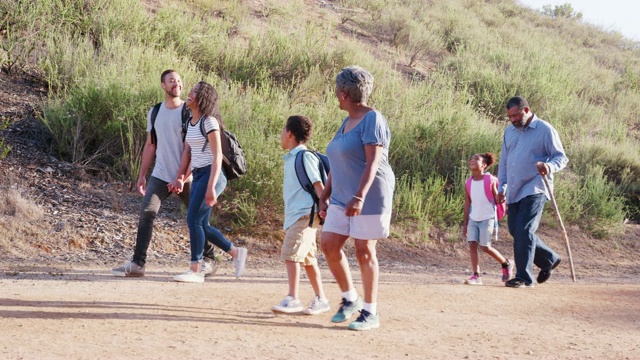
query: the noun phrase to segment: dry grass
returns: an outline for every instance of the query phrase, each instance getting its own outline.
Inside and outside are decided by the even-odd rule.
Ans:
[[[5,217],[11,217],[17,220],[22,221],[33,222],[41,219],[45,213],[42,207],[35,202],[30,195],[16,186],[0,186],[0,216]]]
[[[28,194],[23,190],[15,186],[4,186],[0,185],[0,250],[6,255],[19,255],[33,251],[29,241],[25,241],[25,239],[39,239],[46,236],[47,231],[41,227],[39,221],[44,217],[44,209]],[[41,249],[47,251],[46,247]]]

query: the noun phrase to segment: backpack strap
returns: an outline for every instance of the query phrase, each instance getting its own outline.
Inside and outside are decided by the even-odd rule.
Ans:
[[[157,134],[155,128],[155,123],[160,107],[163,103],[161,102],[157,104],[152,108],[150,117],[151,127],[150,133],[151,137],[151,143],[154,145],[158,144],[157,143]]]
[[[484,184],[484,191],[488,201],[493,204],[495,205],[495,200],[493,196],[493,192],[491,187],[492,183],[492,175],[489,173],[485,173],[483,178]]]
[[[199,126],[201,134],[205,139],[205,143],[203,145],[201,152],[204,152],[209,142],[208,139],[208,137],[205,130],[204,121],[205,117],[201,117],[199,121]]]
[[[486,197],[493,206],[494,214],[494,225],[495,231],[494,231],[496,242],[498,239],[498,224],[497,205],[494,196],[493,197],[492,185],[495,181],[496,183],[498,179],[489,173],[484,173],[484,188]]]
[[[471,193],[471,185],[472,177],[470,177],[466,180],[465,184],[465,188],[468,195],[471,196],[470,191]]]
[[[310,194],[312,198],[314,203],[311,208],[310,214],[309,227],[313,227],[313,221],[315,217],[315,213],[316,207],[319,207],[319,199],[312,184],[305,167],[304,162],[304,155],[307,151],[313,154],[319,159],[318,167],[322,177],[324,172],[322,161],[318,155],[315,152],[307,150],[301,150],[296,154],[295,163],[295,167],[296,175],[301,186],[304,190]],[[324,222],[321,220],[320,225]]]
[[[182,141],[184,142],[185,140],[189,122],[190,122],[191,118],[192,118],[191,113],[185,102],[184,104],[183,104],[181,116],[182,114]]]

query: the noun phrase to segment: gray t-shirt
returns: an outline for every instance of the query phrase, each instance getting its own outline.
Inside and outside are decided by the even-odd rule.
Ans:
[[[390,214],[392,210],[393,196],[395,185],[395,177],[388,160],[389,147],[391,136],[387,122],[383,115],[377,111],[370,111],[354,128],[347,133],[343,133],[348,117],[344,120],[342,125],[326,149],[331,168],[332,188],[330,203],[345,207],[355,194],[359,186],[366,164],[364,145],[379,145],[384,148],[378,169],[371,187],[366,196],[361,215],[369,215]]]
[[[152,176],[157,178],[166,182],[170,182],[174,180],[180,165],[180,161],[184,146],[182,135],[182,105],[174,109],[168,109],[163,101],[158,112],[154,126],[157,135],[156,154],[156,158]],[[150,120],[152,109],[148,111],[147,120],[147,132],[151,132],[151,122]]]

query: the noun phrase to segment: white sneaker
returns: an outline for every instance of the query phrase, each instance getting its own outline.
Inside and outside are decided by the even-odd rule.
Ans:
[[[201,271],[204,275],[204,277],[208,277],[213,275],[216,273],[217,269],[217,265],[215,264],[211,264],[205,260],[203,260],[201,264]]]
[[[122,277],[143,277],[145,273],[145,268],[138,265],[134,261],[129,261],[116,268],[111,269],[111,274],[115,276]]]
[[[478,276],[474,275],[464,282],[466,283],[464,284],[473,285],[483,285],[481,278]]]
[[[193,270],[190,270],[186,272],[185,273],[174,276],[173,280],[179,282],[194,283],[204,283],[204,274],[202,271],[197,273],[192,271]]]
[[[302,311],[308,315],[315,315],[330,311],[330,306],[328,301],[326,298],[322,299],[318,296],[316,296],[310,303],[308,307]]]
[[[244,247],[238,247],[238,252],[236,256],[233,260],[234,265],[235,269],[235,274],[236,278],[238,278],[242,275],[244,271],[248,253],[248,250]]]
[[[278,305],[273,306],[272,309],[273,312],[290,314],[295,313],[301,312],[304,308],[301,301],[297,300],[290,296],[286,296]]]

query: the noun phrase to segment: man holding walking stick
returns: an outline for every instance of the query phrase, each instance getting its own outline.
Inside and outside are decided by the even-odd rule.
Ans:
[[[500,187],[497,202],[507,202],[508,228],[514,239],[514,258],[516,265],[516,273],[514,278],[506,282],[506,287],[534,287],[532,263],[541,269],[537,277],[537,281],[540,285],[549,279],[553,270],[558,266],[561,260],[558,254],[545,244],[536,234],[545,204],[550,198],[550,189],[546,189],[543,177],[549,175],[549,184],[553,186],[553,174],[566,167],[568,160],[557,132],[548,122],[540,119],[531,112],[527,100],[519,96],[510,98],[506,104],[507,114],[512,125],[505,130],[500,157],[498,176]]]

